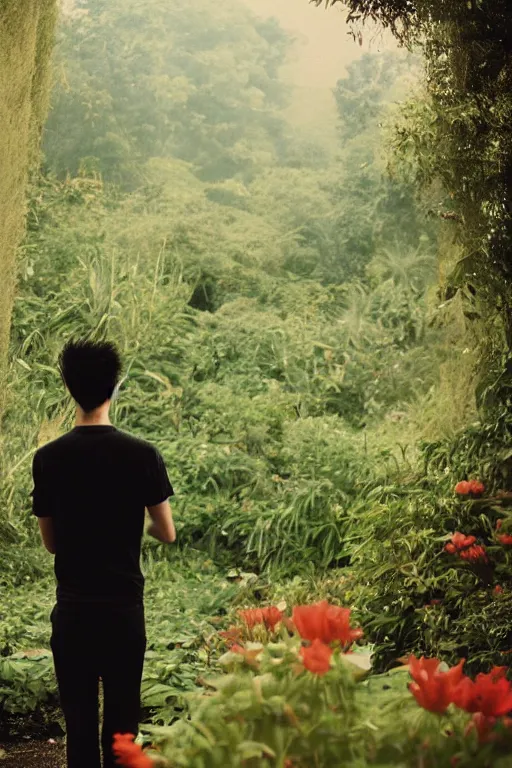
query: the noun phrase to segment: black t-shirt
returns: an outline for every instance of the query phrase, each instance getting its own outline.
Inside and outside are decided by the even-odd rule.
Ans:
[[[55,570],[57,582],[57,597],[59,602],[133,602],[142,600],[144,583],[139,561],[144,522],[145,507],[157,505],[174,494],[162,457],[151,444],[121,431],[110,425],[76,427],[61,437],[43,446],[36,452],[33,462],[33,512],[37,517],[52,517],[56,545]]]

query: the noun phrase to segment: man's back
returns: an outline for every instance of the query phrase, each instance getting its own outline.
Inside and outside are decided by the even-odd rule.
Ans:
[[[58,584],[57,595],[59,602],[131,602],[142,600],[144,582],[139,563],[145,507],[155,506],[173,494],[161,456],[149,443],[121,431],[110,425],[75,427],[72,431],[39,449],[34,459],[34,512],[38,517],[52,517],[56,548],[55,569]]]

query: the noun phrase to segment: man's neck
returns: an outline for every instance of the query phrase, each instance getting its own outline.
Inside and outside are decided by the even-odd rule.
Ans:
[[[111,425],[109,417],[109,402],[108,402],[90,412],[86,412],[78,405],[76,411],[75,426],[102,426]]]

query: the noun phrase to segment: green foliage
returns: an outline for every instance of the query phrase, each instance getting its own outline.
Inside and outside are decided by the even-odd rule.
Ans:
[[[52,438],[68,425],[71,414],[54,361],[64,339],[71,336],[107,334],[119,341],[130,377],[113,415],[120,427],[151,438],[161,449],[178,484],[177,512],[181,539],[218,556],[225,546],[252,567],[298,566],[297,553],[324,565],[344,559],[343,536],[348,506],[372,475],[370,461],[381,462],[377,452],[368,456],[354,429],[414,399],[435,381],[435,365],[424,348],[427,336],[425,295],[431,260],[425,247],[409,257],[408,266],[417,266],[417,279],[407,281],[389,253],[376,255],[365,284],[353,283],[333,289],[289,274],[286,238],[282,247],[273,235],[294,228],[291,189],[284,188],[276,218],[267,184],[301,181],[299,170],[265,171],[255,183],[249,211],[210,200],[211,187],[198,180],[185,163],[171,159],[146,166],[152,182],[129,196],[103,184],[96,176],[62,180],[46,175],[34,184],[28,218],[29,235],[24,246],[12,344],[12,399],[4,423],[12,432],[12,468],[5,491],[15,524],[27,515],[28,470],[35,444]],[[318,175],[308,170],[301,217],[315,216]],[[26,414],[20,431],[20,408]]]
[[[54,104],[46,135],[47,166],[32,183],[11,343],[9,404],[3,421],[8,439],[1,493],[2,577],[12,609],[4,630],[6,688],[5,711],[35,708],[44,702],[42,661],[12,659],[17,650],[47,645],[43,626],[50,592],[44,581],[37,611],[21,585],[48,573],[43,553],[33,555],[34,522],[30,518],[30,463],[35,448],[70,427],[74,410],[62,388],[55,360],[64,340],[73,336],[112,337],[121,348],[129,376],[111,413],[116,426],[149,439],[163,452],[176,491],[175,508],[180,553],[175,560],[159,545],[145,541],[149,643],[143,693],[145,719],[172,728],[172,765],[285,765],[288,754],[298,767],[338,763],[340,753],[348,765],[418,765],[426,733],[433,740],[432,765],[442,765],[461,746],[455,738],[449,748],[437,726],[417,723],[417,712],[402,689],[408,731],[389,724],[395,699],[380,713],[386,687],[404,675],[355,683],[340,663],[325,685],[296,670],[296,648],[265,670],[263,681],[245,670],[209,688],[210,677],[220,673],[218,631],[236,607],[276,594],[290,605],[295,596],[327,596],[354,603],[374,646],[379,669],[409,650],[455,656],[468,645],[475,666],[503,660],[509,602],[508,555],[498,548],[492,553],[497,568],[489,585],[467,565],[452,563],[442,550],[446,537],[459,526],[490,540],[494,511],[455,501],[450,494],[454,478],[478,471],[496,487],[505,475],[489,457],[504,436],[480,426],[425,448],[428,465],[424,473],[414,464],[416,434],[408,413],[436,403],[440,368],[454,352],[432,310],[435,226],[423,224],[411,181],[386,178],[379,123],[388,125],[415,72],[414,61],[393,55],[363,57],[337,85],[335,95],[340,116],[340,158],[331,164],[318,148],[300,145],[280,111],[287,95],[277,73],[289,41],[274,23],[257,21],[243,6],[224,0],[215,7],[157,0],[104,3],[78,3],[62,25]],[[289,696],[294,710],[303,707],[304,728],[297,728],[284,710]],[[490,592],[498,576],[505,590],[498,600]],[[447,607],[423,607],[441,592]],[[341,706],[344,719],[324,705],[326,697]],[[225,578],[205,557],[230,570]],[[231,720],[243,710],[245,723]],[[394,439],[405,434],[412,445]]]
[[[56,686],[52,656],[50,651],[41,651],[38,655],[34,655],[29,658],[0,658],[0,711],[4,715],[25,715],[32,712],[43,705],[56,705]]]

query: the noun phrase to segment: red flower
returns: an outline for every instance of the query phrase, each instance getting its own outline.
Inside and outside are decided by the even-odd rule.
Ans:
[[[428,659],[411,656],[409,660],[409,669],[414,682],[410,684],[409,689],[421,706],[431,712],[444,713],[451,702],[453,691],[463,677],[462,668],[465,660],[460,661],[458,665],[445,672],[439,671],[440,661],[436,659]]]
[[[459,557],[465,560],[472,562],[479,562],[477,561],[487,562],[487,556],[486,551],[484,546],[478,545],[474,545],[465,550],[459,551]]]
[[[511,546],[512,544],[512,535],[510,534],[505,533],[498,536],[498,541],[505,546]]]
[[[451,542],[445,545],[445,550],[453,554],[458,551],[468,548],[476,542],[476,537],[472,536],[467,536],[459,532],[455,532],[451,538]]]
[[[496,530],[500,530],[502,528],[503,520],[504,519],[498,519],[496,523]]]
[[[503,591],[503,589],[501,585],[496,585],[493,590],[493,594],[498,595],[502,593]]]
[[[116,757],[116,762],[125,768],[154,768],[154,763],[142,750],[141,746],[134,743],[135,738],[133,734],[118,734],[113,735],[113,751]]]
[[[264,622],[266,626],[270,631],[274,631],[276,625],[280,623],[283,617],[283,613],[275,606],[273,606],[263,609],[264,615]]]
[[[310,646],[302,647],[300,652],[305,668],[314,673],[320,675],[326,674],[330,668],[330,660],[332,653],[332,649],[318,639],[315,639]]]
[[[453,702],[460,708],[471,713],[481,713],[487,717],[499,717],[512,711],[512,685],[505,677],[506,667],[494,667],[489,674],[479,673],[474,682],[466,677],[459,683],[453,692]]]
[[[238,613],[250,629],[259,624],[264,624],[269,631],[274,631],[275,627],[283,618],[283,614],[276,606],[242,610]]]
[[[256,625],[264,623],[262,609],[252,609],[240,610],[239,613],[240,616],[246,624],[249,629],[252,629]]]
[[[470,489],[469,489],[471,494],[476,495],[481,495],[485,491],[485,487],[483,483],[481,481],[475,480],[470,480],[469,483]]]
[[[480,495],[484,492],[485,488],[484,484],[480,481],[476,480],[472,480],[470,481],[461,481],[457,483],[454,490],[457,494],[462,496],[466,496],[470,494],[475,495]]]
[[[329,605],[326,600],[315,604],[295,607],[293,611],[293,622],[300,636],[306,640],[313,641],[318,639],[323,643],[328,644],[338,640],[346,649],[356,640],[363,636],[362,629],[351,629],[350,624],[350,609]]]

